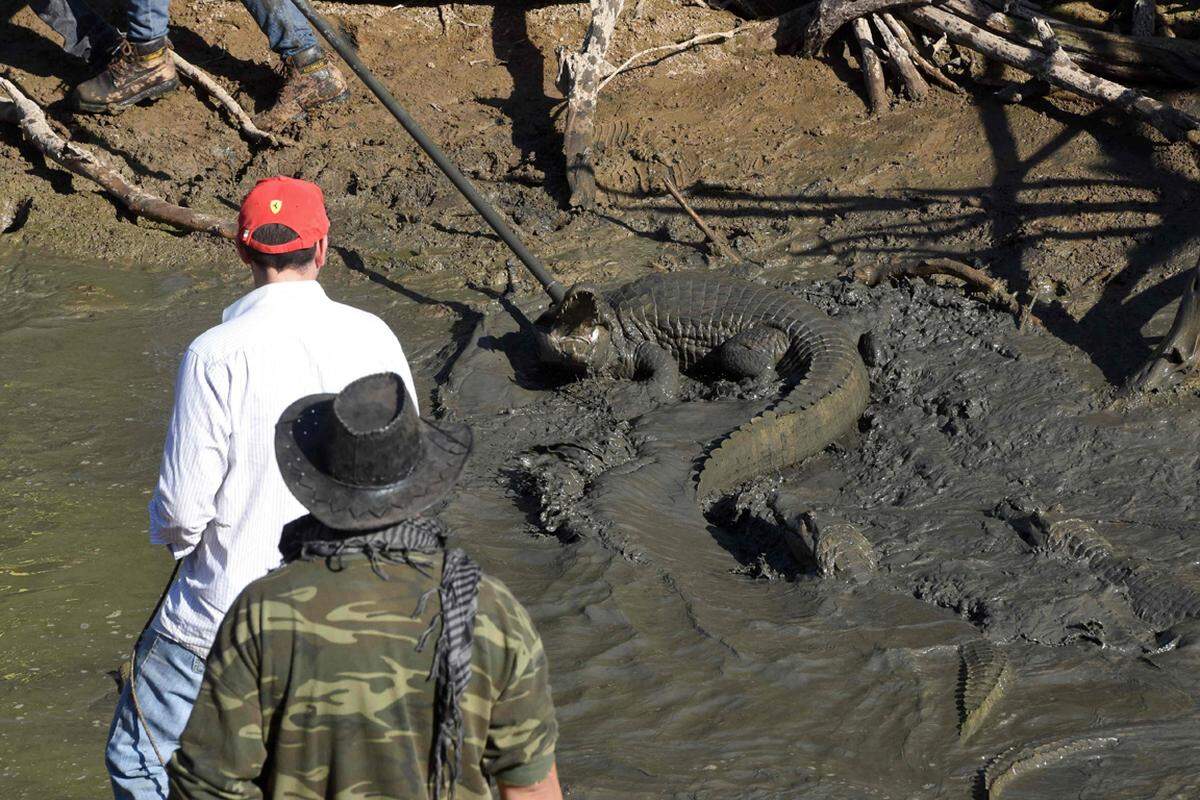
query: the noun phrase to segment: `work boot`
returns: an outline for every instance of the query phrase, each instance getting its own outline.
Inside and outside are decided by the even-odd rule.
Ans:
[[[284,59],[281,70],[285,80],[274,105],[260,116],[258,124],[268,130],[276,130],[289,122],[302,117],[305,112],[322,105],[343,102],[349,98],[349,90],[345,80],[338,69],[332,64],[319,47],[313,46]]]
[[[78,85],[71,94],[72,104],[81,111],[92,113],[116,113],[132,104],[162,96],[178,87],[178,80],[168,38],[161,37],[144,43],[123,40],[107,67],[95,77]]]

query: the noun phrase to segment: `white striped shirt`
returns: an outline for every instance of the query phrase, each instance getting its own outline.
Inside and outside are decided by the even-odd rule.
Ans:
[[[307,512],[285,486],[274,453],[275,424],[284,409],[301,396],[338,391],[358,377],[387,370],[401,374],[415,402],[416,394],[408,364],[397,338],[383,321],[368,313],[330,300],[315,279],[267,284],[249,293],[223,311],[223,323],[199,336],[185,351],[176,382],[174,403],[158,484],[149,506],[151,543],[165,545],[183,562],[153,625],[158,631],[200,653],[207,652],[225,612],[244,587],[281,563],[278,545],[282,526]]]

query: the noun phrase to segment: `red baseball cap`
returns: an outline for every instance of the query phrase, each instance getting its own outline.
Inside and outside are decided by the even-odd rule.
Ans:
[[[262,253],[275,254],[309,248],[329,233],[329,223],[321,189],[314,183],[283,176],[277,176],[259,180],[243,201],[238,218],[238,240],[244,246]],[[281,224],[293,230],[298,238],[282,244],[264,244],[253,239],[254,231],[265,224]]]

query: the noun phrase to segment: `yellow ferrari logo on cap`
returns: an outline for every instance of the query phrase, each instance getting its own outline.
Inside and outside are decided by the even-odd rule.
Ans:
[[[282,201],[277,199],[270,202],[270,209],[273,214],[278,214],[282,207]]]

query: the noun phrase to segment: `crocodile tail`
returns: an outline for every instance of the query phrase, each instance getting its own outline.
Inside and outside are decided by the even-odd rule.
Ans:
[[[779,403],[732,432],[713,449],[701,466],[698,478],[698,497],[703,502],[713,500],[753,477],[790,466],[820,451],[851,428],[863,412],[869,397],[869,379],[860,357],[843,335],[832,346],[821,350],[813,357],[807,374]]]

